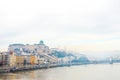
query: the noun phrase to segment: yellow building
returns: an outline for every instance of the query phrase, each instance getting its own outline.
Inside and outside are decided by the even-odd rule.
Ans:
[[[9,66],[11,67],[15,67],[16,65],[16,57],[13,52],[8,52],[10,53],[9,56]]]
[[[16,63],[17,67],[23,67],[25,63],[26,66],[28,62],[29,63],[32,65],[36,65],[37,63],[37,59],[35,55],[16,55],[16,60],[15,65]]]
[[[36,63],[37,59],[35,55],[31,55],[30,58],[30,64],[34,65],[38,63],[37,62]]]
[[[23,67],[24,63],[25,56],[19,55],[21,56],[16,56],[16,66],[19,67]]]

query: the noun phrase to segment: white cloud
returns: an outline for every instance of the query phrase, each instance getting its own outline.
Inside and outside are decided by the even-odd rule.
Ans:
[[[79,50],[79,45],[81,49],[88,50],[114,50],[119,49],[120,31],[120,27],[119,29],[120,23],[120,12],[119,8],[120,8],[119,4],[119,0],[59,0],[61,1],[51,0],[22,0],[18,1],[14,0],[2,1],[0,3],[0,36],[1,40],[0,43],[2,45],[0,48],[4,47],[3,46],[7,48],[8,44],[16,42],[25,43],[29,43],[33,44],[33,43],[38,41],[41,39],[45,40],[48,44],[49,45],[54,47],[55,45],[62,46],[66,46],[72,48],[70,49],[77,48],[73,50]],[[110,46],[105,46],[107,45],[112,45]]]

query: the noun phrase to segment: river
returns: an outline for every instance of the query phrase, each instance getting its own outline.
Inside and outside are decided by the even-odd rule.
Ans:
[[[120,80],[120,64],[95,64],[97,65],[93,64],[89,64],[91,65],[81,65],[77,66],[65,67],[60,67],[54,68],[44,69],[34,70],[22,72],[10,73],[8,73],[0,74],[0,80]]]

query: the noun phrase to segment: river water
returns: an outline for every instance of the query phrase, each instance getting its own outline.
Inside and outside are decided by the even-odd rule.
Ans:
[[[89,64],[91,65],[81,65],[77,66],[65,67],[60,67],[54,68],[44,69],[34,70],[22,72],[10,73],[8,73],[0,74],[0,80],[120,80],[120,64],[95,64],[97,65],[93,64]]]

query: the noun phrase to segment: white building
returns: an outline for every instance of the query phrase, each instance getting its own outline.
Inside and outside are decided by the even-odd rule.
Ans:
[[[9,45],[9,46],[8,50],[11,51],[15,52],[16,53],[22,55],[20,54],[24,55],[25,52],[25,55],[28,54],[26,55],[30,54],[28,55],[33,54],[35,54],[37,59],[36,63],[39,62],[41,63],[46,62],[54,63],[57,62],[57,58],[54,56],[48,55],[51,53],[49,47],[45,45],[43,41],[42,40],[37,44],[32,45],[26,44],[27,45],[21,44],[13,44]]]

